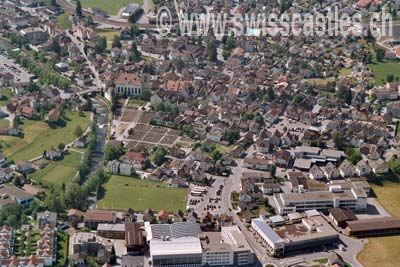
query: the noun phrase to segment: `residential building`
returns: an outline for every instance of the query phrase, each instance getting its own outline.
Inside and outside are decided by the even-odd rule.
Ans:
[[[0,209],[6,206],[14,204],[25,206],[29,205],[34,199],[34,195],[28,193],[21,189],[17,187],[4,185],[0,185]]]
[[[262,170],[267,171],[268,169],[269,164],[268,160],[266,160],[258,158],[248,158],[244,159],[244,166],[247,168],[251,169]]]
[[[111,239],[125,239],[125,224],[121,223],[113,224],[107,224],[99,223],[97,227],[97,233],[99,236]]]
[[[84,220],[85,226],[91,229],[97,229],[98,225],[101,224],[114,224],[116,221],[116,217],[114,212],[113,211],[103,210],[96,210],[90,209],[85,212]]]
[[[107,165],[107,170],[109,173],[122,175],[127,176],[131,176],[135,174],[135,169],[133,165],[128,163],[122,163],[117,160],[112,160],[114,161],[109,161]]]
[[[56,225],[57,225],[57,214],[56,212],[44,211],[46,212],[41,212],[37,213],[37,222],[39,226],[47,224]]]

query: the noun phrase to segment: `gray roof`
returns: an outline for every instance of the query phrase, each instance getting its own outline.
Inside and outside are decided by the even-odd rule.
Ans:
[[[4,186],[0,186],[0,194],[6,194],[12,196],[12,197],[17,199],[22,200],[33,197],[33,195],[26,192],[21,189],[18,188],[13,186],[6,186],[2,185]]]
[[[283,222],[286,220],[280,215],[275,215],[277,216],[272,216],[268,219],[270,219],[272,223],[276,223]]]
[[[153,239],[162,239],[162,237],[178,238],[191,236],[196,237],[201,233],[200,225],[198,223],[188,222],[176,222],[178,223],[168,224],[151,224],[149,229],[148,227],[146,231],[150,230],[148,238],[148,240]]]
[[[327,149],[323,149],[320,154],[329,158],[331,158],[340,159],[343,155],[344,157],[344,152],[339,150]]]
[[[259,234],[263,236],[264,238],[269,240],[273,243],[275,244],[278,243],[282,243],[285,241],[265,222],[262,218],[252,219],[252,224],[256,225],[259,230]]]

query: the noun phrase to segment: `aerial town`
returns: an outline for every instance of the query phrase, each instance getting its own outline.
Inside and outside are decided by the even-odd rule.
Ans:
[[[31,0],[0,0],[0,267],[97,266],[152,267],[400,267],[400,0]],[[344,27],[319,35],[331,25],[325,22],[306,28],[316,33],[305,32],[306,26],[324,16],[331,22],[331,11],[335,12],[333,22]],[[280,18],[257,24],[257,20],[271,14]],[[217,17],[221,20],[208,25],[204,22]],[[278,34],[265,34],[273,29],[278,30]],[[315,17],[306,22],[306,13]],[[187,25],[187,19],[198,19]],[[359,18],[346,23],[346,18]],[[218,30],[215,23],[226,27]]]

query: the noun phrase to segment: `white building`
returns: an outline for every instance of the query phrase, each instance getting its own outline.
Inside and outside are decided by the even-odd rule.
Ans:
[[[150,259],[152,266],[156,267],[161,266],[174,266],[197,267],[202,267],[202,249],[200,239],[197,237],[187,237],[177,238],[175,239],[166,237],[163,239],[154,239],[150,240]]]
[[[221,227],[221,237],[223,242],[230,245],[233,252],[233,264],[236,266],[250,266],[254,264],[254,253],[250,246],[244,237],[237,225],[233,226],[227,226]]]
[[[294,193],[283,193],[273,195],[277,210],[281,215],[285,215],[289,213],[306,211],[314,209],[319,210],[327,210],[330,208],[348,208],[354,211],[365,211],[367,207],[367,195],[362,188],[350,188],[352,189],[338,192],[316,192]]]
[[[115,82],[115,93],[120,95],[135,96],[140,95],[143,89],[143,82],[139,76],[138,74],[132,73],[124,73],[119,76]]]
[[[255,230],[257,234],[261,239],[262,242],[266,247],[268,251],[271,255],[274,254],[283,254],[284,252],[284,241],[262,218],[258,218],[256,219],[252,219],[251,225],[254,230]]]
[[[202,265],[205,266],[230,266],[234,265],[234,252],[229,244],[221,243],[216,243],[214,244],[209,244],[203,249],[202,260]]]
[[[113,160],[108,162],[107,167],[108,172],[114,174],[118,174],[126,176],[132,176],[134,173],[135,175],[135,169],[133,165],[128,163],[122,163],[117,160]]]

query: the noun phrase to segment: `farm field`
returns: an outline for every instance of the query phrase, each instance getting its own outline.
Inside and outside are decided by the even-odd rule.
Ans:
[[[143,211],[149,208],[156,211],[163,209],[173,212],[177,211],[178,209],[185,210],[187,197],[187,190],[178,188],[168,188],[165,183],[142,180],[137,178],[112,175],[109,180],[105,185],[105,196],[97,202],[97,208],[102,209],[110,209],[123,210],[128,208],[132,208],[135,210]]]
[[[58,161],[50,162],[46,167],[35,172],[31,174],[29,174],[29,178],[33,179],[39,182],[46,184],[51,184],[59,186],[63,183],[65,184],[70,181],[74,178],[79,168],[81,161],[82,154],[77,152],[69,151],[62,160]]]
[[[81,116],[76,112],[66,112],[65,116],[60,119],[59,126],[52,128],[45,122],[38,120],[23,120],[20,129],[21,131],[20,136],[0,136],[0,143],[4,154],[11,160],[26,160],[34,158],[41,155],[44,150],[55,148],[61,143],[68,144],[76,139],[74,131],[79,124],[84,131],[88,128],[90,124],[89,113],[85,113]]]
[[[117,15],[117,14],[121,8],[126,6],[130,3],[139,3],[140,5],[144,4],[142,0],[112,0],[114,1],[106,0],[81,0],[81,4],[83,8],[98,8],[106,12],[110,15]]]

